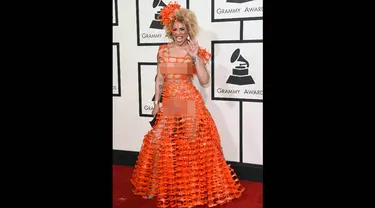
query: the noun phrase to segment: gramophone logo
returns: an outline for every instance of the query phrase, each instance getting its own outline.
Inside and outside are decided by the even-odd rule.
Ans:
[[[232,53],[231,60],[230,58],[231,63],[239,63],[236,67],[232,69],[232,75],[229,76],[226,83],[230,84],[239,85],[244,85],[255,84],[255,83],[251,75],[249,75],[249,62],[244,58],[240,55],[240,49],[238,48]]]
[[[230,3],[241,3],[253,1],[254,0],[228,0],[225,2]]]
[[[153,8],[160,7],[161,7],[159,11],[156,12],[154,16],[154,21],[153,19],[150,25],[150,28],[157,29],[163,29],[163,26],[158,18],[160,14],[162,8],[166,6],[166,4],[161,0],[154,0],[153,3]]]

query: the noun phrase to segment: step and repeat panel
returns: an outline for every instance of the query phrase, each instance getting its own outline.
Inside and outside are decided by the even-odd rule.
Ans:
[[[224,153],[228,161],[261,165],[263,164],[263,60],[263,0],[177,0],[179,4],[194,11],[197,17],[199,28],[198,38],[202,46],[212,53],[212,57],[207,67],[210,74],[210,85],[201,91],[207,107],[214,119],[220,134]],[[114,121],[116,125],[114,137],[114,149],[119,149],[139,151],[145,133],[151,129],[148,121],[152,119],[153,101],[155,94],[155,77],[157,68],[156,55],[159,46],[170,41],[166,38],[164,29],[158,18],[162,8],[174,1],[168,0],[113,0],[113,23],[115,40],[113,44],[113,93],[116,110],[114,114],[123,116]],[[138,91],[137,96],[132,95],[131,97],[121,92],[121,89],[129,89]],[[135,134],[129,126],[140,126]],[[127,76],[127,82],[122,81],[121,76]],[[231,24],[231,29],[222,29]],[[127,59],[128,63],[120,62]],[[145,54],[145,50],[151,52]]]

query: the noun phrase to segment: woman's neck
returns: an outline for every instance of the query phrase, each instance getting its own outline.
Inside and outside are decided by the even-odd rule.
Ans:
[[[185,48],[186,48],[188,44],[187,44],[186,40],[182,45],[177,44],[174,42],[173,41],[173,46],[176,48],[182,48],[180,49]]]

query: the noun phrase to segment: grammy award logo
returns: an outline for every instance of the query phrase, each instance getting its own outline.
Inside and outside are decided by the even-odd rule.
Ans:
[[[239,62],[239,63],[236,67],[232,69],[232,75],[230,75],[226,83],[231,84],[238,85],[242,85],[255,84],[255,83],[251,75],[249,75],[249,62],[240,55],[240,50],[238,47],[233,53],[230,60],[232,62],[230,63]]]
[[[159,11],[158,10],[156,14],[155,12],[154,20],[152,20],[150,27],[150,28],[157,29],[163,29],[163,26],[158,18],[160,15],[161,9],[165,6],[167,5],[161,0],[154,0],[153,3],[153,8],[157,8],[155,7],[159,6],[161,7]]]
[[[253,1],[254,0],[228,0],[225,2],[230,3],[241,3]]]

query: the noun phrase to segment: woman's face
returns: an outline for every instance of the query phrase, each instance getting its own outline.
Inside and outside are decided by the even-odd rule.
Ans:
[[[176,21],[173,26],[172,29],[172,35],[175,42],[176,43],[179,45],[181,45],[186,41],[188,36],[188,32],[184,24],[180,23],[181,22]]]

